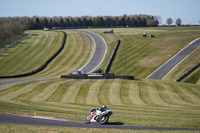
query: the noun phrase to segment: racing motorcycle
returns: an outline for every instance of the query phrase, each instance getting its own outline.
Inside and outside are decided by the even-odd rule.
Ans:
[[[92,122],[93,124],[93,122],[97,122],[101,124],[106,124],[108,122],[109,118],[113,113],[112,110],[103,110],[100,108],[95,109],[91,110],[91,115],[90,115],[85,119],[85,123],[88,124]]]

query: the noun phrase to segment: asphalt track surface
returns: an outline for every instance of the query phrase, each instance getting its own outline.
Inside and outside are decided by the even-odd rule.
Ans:
[[[99,35],[95,33],[87,31],[73,30],[71,31],[74,31],[81,32],[85,34],[86,34],[91,37],[93,41],[95,46],[95,50],[92,56],[88,62],[83,67],[78,70],[80,70],[84,73],[82,74],[86,74],[91,72],[101,64],[106,54],[107,50],[107,45],[104,39]]]
[[[200,38],[197,39],[193,41],[178,53],[173,57],[165,63],[150,75],[145,79],[154,79],[161,80],[177,66],[186,58],[194,51],[199,47],[200,47]]]
[[[119,122],[113,123],[109,123],[105,125],[95,124],[88,124],[76,122],[72,122],[63,120],[55,120],[39,118],[35,118],[22,116],[6,114],[0,114],[0,124],[9,124],[26,125],[43,126],[63,127],[71,127],[88,128],[97,128],[122,129],[127,129],[144,130],[200,130],[200,129],[188,128],[177,128],[159,127],[151,127],[133,126],[127,126],[121,125],[123,124]]]
[[[0,49],[0,53],[7,49],[8,48],[23,40],[33,35],[30,33],[29,32],[27,36],[26,34],[26,36],[19,39],[11,43]]]
[[[36,79],[26,79],[12,80],[4,81],[0,81],[0,86],[2,86],[15,83],[22,82],[33,81],[40,80],[44,80],[49,78],[38,78]]]

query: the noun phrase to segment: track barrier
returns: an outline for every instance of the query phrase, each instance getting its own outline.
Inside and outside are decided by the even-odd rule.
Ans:
[[[180,82],[191,73],[199,67],[200,67],[200,63],[198,64],[185,73],[176,80],[176,82]]]
[[[104,73],[108,73],[112,64],[113,61],[116,55],[118,49],[121,41],[118,39],[112,54],[105,68]]]
[[[72,79],[121,79],[130,80],[134,80],[134,76],[116,76],[112,73],[107,73],[103,74],[96,74],[98,75],[87,74],[73,75],[75,74],[65,75],[59,75],[59,78]]]

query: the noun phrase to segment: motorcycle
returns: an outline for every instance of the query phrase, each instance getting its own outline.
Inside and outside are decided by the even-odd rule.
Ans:
[[[88,124],[92,122],[93,124],[93,122],[97,122],[101,124],[106,124],[108,122],[109,118],[113,113],[112,110],[107,110],[101,111],[100,109],[94,110],[95,109],[91,110],[91,115],[88,116],[85,120],[85,124]]]

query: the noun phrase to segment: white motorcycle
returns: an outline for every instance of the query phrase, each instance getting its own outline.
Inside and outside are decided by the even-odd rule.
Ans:
[[[85,123],[88,124],[92,122],[93,124],[93,122],[97,122],[101,124],[106,124],[108,122],[109,118],[113,113],[112,110],[103,110],[100,108],[96,108],[92,110],[91,111],[91,115],[90,115],[85,119]]]

